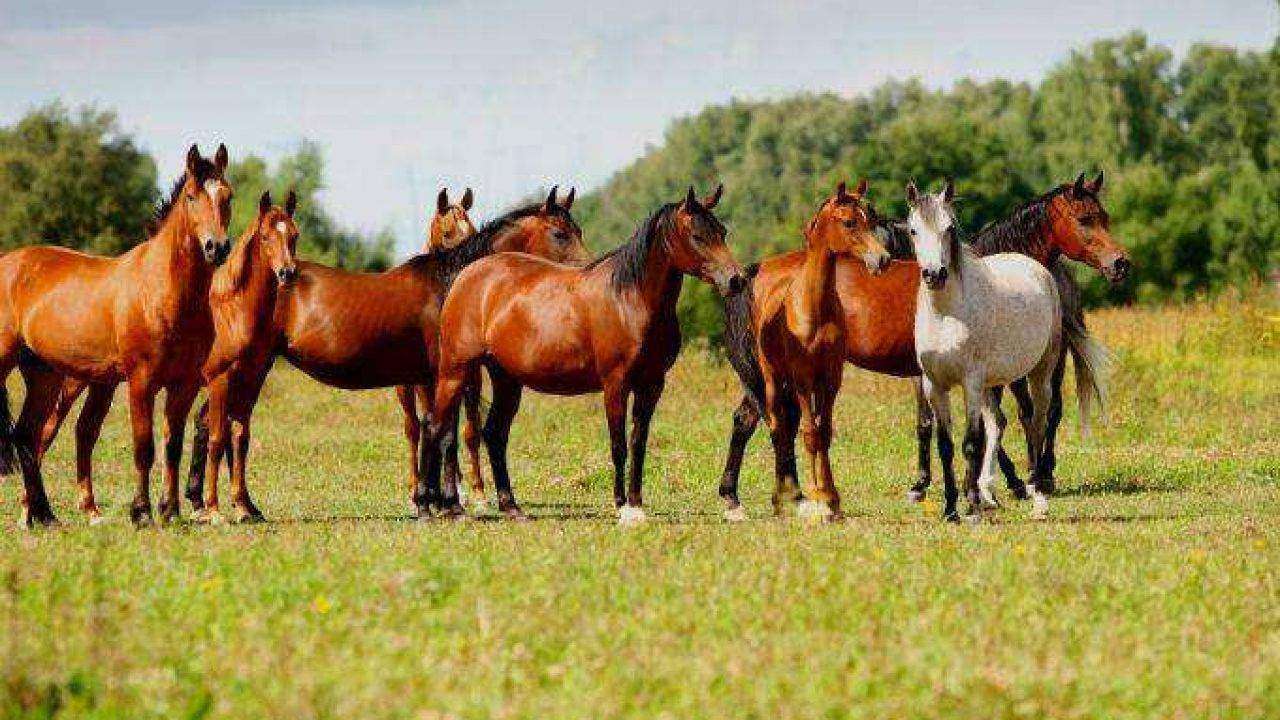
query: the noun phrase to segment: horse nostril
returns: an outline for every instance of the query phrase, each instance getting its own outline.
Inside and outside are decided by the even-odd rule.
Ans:
[[[729,285],[730,293],[737,293],[742,291],[745,286],[745,280],[741,274],[736,273],[730,278]]]
[[[1131,267],[1131,262],[1126,258],[1123,257],[1116,260],[1113,264],[1113,273],[1118,280],[1127,277]]]

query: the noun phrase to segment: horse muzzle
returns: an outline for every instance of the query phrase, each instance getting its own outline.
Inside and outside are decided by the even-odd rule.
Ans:
[[[279,284],[284,285],[288,285],[292,283],[296,280],[298,273],[296,265],[289,265],[278,269],[276,273]]]
[[[865,253],[862,258],[868,270],[873,276],[877,276],[883,273],[889,266],[891,259],[890,255],[886,252],[882,253]]]
[[[731,271],[725,272],[717,272],[713,277],[713,284],[722,297],[729,297],[742,291],[746,286],[746,279],[741,270],[736,268]]]
[[[928,289],[933,290],[939,290],[944,287],[948,276],[948,272],[947,268],[943,267],[936,270],[924,268],[921,271],[922,279]]]
[[[1118,285],[1124,282],[1128,277],[1132,269],[1132,263],[1128,258],[1123,256],[1117,258],[1111,263],[1103,268],[1103,276],[1113,285]]]
[[[218,241],[211,239],[207,239],[202,242],[202,252],[206,261],[215,267],[222,265],[230,254],[231,244],[229,239]]]

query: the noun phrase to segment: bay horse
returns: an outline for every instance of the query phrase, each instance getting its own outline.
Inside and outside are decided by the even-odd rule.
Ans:
[[[1054,464],[1053,437],[1062,415],[1061,390],[1067,350],[1072,354],[1082,415],[1086,417],[1090,398],[1100,397],[1101,383],[1096,362],[1100,353],[1085,327],[1079,289],[1061,257],[1088,264],[1113,283],[1122,282],[1130,269],[1128,254],[1109,234],[1109,217],[1099,197],[1105,177],[1100,173],[1095,180],[1086,181],[1083,174],[1016,208],[1009,216],[984,228],[971,240],[975,253],[1021,252],[1052,268],[1063,307],[1064,353],[1055,369],[1046,443],[1040,458],[1046,469],[1041,475],[1042,486],[1051,487]],[[919,383],[920,370],[914,351],[914,319],[916,290],[920,280],[920,268],[912,258],[909,230],[903,222],[881,216],[868,204],[880,227],[881,237],[896,259],[880,276],[871,276],[862,264],[841,258],[836,260],[835,287],[845,314],[845,362],[881,374],[914,379],[916,385],[919,479],[910,491],[911,500],[920,501],[930,481],[930,444],[934,429],[933,417]],[[747,291],[728,298],[726,305],[726,351],[743,385],[744,395],[734,415],[728,455],[719,490],[729,520],[745,518],[737,492],[744,450],[762,415],[763,381],[756,356],[752,322],[752,283],[749,278]],[[794,437],[774,438],[776,487],[773,497],[775,512],[801,497],[795,479]],[[1014,493],[1023,498],[1026,492],[1007,455],[999,448],[997,457]]]
[[[967,425],[962,448],[967,463],[965,489],[969,504],[968,519],[980,522],[985,504],[995,504],[991,494],[996,450],[1004,424],[994,389],[1025,379],[1030,395],[1030,419],[1024,426],[1031,465],[1038,469],[1039,454],[1043,446],[1053,372],[1061,353],[1061,307],[1055,280],[1043,265],[1020,253],[998,253],[981,257],[960,242],[953,208],[954,186],[949,179],[943,192],[922,195],[913,183],[907,184],[908,221],[922,279],[917,291],[915,322],[915,348],[922,375],[922,386],[936,420],[944,483],[944,519],[958,520],[956,505],[958,494],[952,467],[949,392],[952,387],[962,387]],[[1035,471],[1030,477],[1034,518],[1043,519],[1047,513],[1047,496]]]
[[[526,518],[513,497],[506,461],[507,441],[523,387],[561,396],[603,391],[614,469],[614,498],[622,523],[643,521],[642,476],[650,421],[682,342],[675,310],[685,273],[714,285],[723,295],[740,290],[743,280],[741,269],[725,245],[726,229],[711,212],[721,197],[722,186],[701,202],[690,187],[684,200],[664,205],[651,215],[627,242],[584,267],[572,267],[524,254],[503,253],[478,261],[460,274],[443,305],[440,318],[440,357],[433,416],[424,437],[423,461],[426,484],[419,494],[438,498],[446,514],[461,514],[455,488],[440,489],[440,455],[433,446],[456,421],[459,397],[467,384],[474,384],[480,366],[488,369],[493,386],[493,399],[483,432],[489,456],[499,510],[514,520]],[[624,468],[627,457],[626,417],[628,400],[633,400],[629,484],[624,490]]]
[[[116,258],[95,257],[64,248],[45,246],[23,248],[0,257],[0,454],[11,455],[16,450],[24,479],[22,522],[27,525],[56,523],[45,492],[40,466],[44,448],[43,431],[67,384],[92,387],[89,411],[94,438],[117,384],[127,382],[138,487],[129,512],[135,525],[151,522],[150,473],[154,460],[153,415],[156,394],[165,389],[165,490],[161,500],[162,519],[178,517],[177,472],[186,417],[201,384],[199,369],[212,343],[214,332],[206,298],[214,268],[225,260],[231,248],[227,235],[232,189],[224,176],[229,154],[220,145],[212,161],[202,157],[196,144],[187,153],[185,171],[156,212],[148,239]],[[7,394],[2,383],[15,366],[21,370],[28,390],[18,422],[10,429]],[[82,486],[81,506],[93,517],[99,515],[90,487]],[[84,472],[91,441],[76,462]]]
[[[558,203],[554,187],[545,201],[518,208],[489,223],[456,247],[414,257],[383,273],[354,272],[300,260],[296,280],[277,292],[269,335],[271,352],[261,357],[240,358],[228,380],[231,397],[256,398],[277,354],[317,381],[339,389],[357,390],[433,384],[439,311],[445,295],[460,271],[476,260],[496,252],[517,251],[557,260],[579,261],[587,256],[579,228],[567,209]],[[232,436],[232,450],[240,456],[232,462],[242,494],[234,499],[236,521],[262,520],[262,515],[250,498],[243,477],[249,444],[249,421],[254,403],[248,402],[229,409],[230,418],[238,421]],[[204,520],[219,521],[219,514],[207,506],[203,488],[207,474],[209,437],[216,425],[203,407],[197,418],[196,444],[193,463],[186,494]],[[427,497],[417,496],[419,515],[430,514]]]
[[[757,356],[764,382],[764,406],[772,438],[795,436],[787,426],[795,420],[791,405],[799,408],[799,423],[809,461],[809,481],[806,488],[805,514],[834,520],[840,517],[840,497],[833,479],[828,452],[833,434],[832,410],[841,385],[845,345],[844,316],[834,285],[836,257],[859,258],[874,276],[885,268],[891,257],[876,236],[874,221],[861,202],[868,185],[863,179],[851,195],[842,181],[833,196],[825,200],[804,230],[805,248],[763,261],[755,278],[754,326]]]

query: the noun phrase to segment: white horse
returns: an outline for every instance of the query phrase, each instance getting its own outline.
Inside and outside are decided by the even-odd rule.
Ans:
[[[945,482],[945,519],[959,520],[956,510],[957,491],[953,472],[949,390],[957,384],[963,388],[967,425],[963,446],[967,467],[965,486],[972,520],[980,520],[983,506],[996,506],[991,490],[995,477],[995,457],[1005,422],[992,389],[1026,378],[1032,406],[1029,416],[1021,415],[1034,468],[1043,449],[1053,369],[1060,352],[1062,319],[1055,281],[1046,268],[1026,255],[1007,253],[978,257],[958,239],[952,203],[955,188],[949,179],[943,192],[933,195],[920,193],[912,182],[907,188],[910,233],[923,278],[918,290],[915,324],[916,353],[923,373],[923,387],[938,424],[938,445]],[[1031,478],[1034,518],[1043,519],[1047,512],[1047,489],[1038,473]]]

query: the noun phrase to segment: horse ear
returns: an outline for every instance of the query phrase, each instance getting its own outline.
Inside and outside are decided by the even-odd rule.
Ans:
[[[837,200],[843,200],[847,195],[847,191],[846,182],[842,180],[838,184],[836,191],[836,196]]]
[[[1072,189],[1072,197],[1079,197],[1084,194],[1085,174],[1086,173],[1082,172],[1077,176]]]
[[[723,191],[723,184],[720,183],[710,197],[709,197],[701,203],[705,209],[709,210],[715,207],[721,198]]]
[[[558,185],[555,185],[550,191],[544,206],[544,210],[549,213],[555,209],[557,204],[557,199]]]
[[[436,210],[437,214],[442,215],[446,213],[449,207],[449,203],[447,193],[447,188],[442,188],[439,192],[437,198],[437,206]]]
[[[214,163],[217,170],[220,175],[225,171],[229,161],[228,151],[225,144],[220,144],[215,154]]]
[[[865,178],[861,178],[855,190],[855,196],[860,199],[866,195],[868,188],[868,182]]]
[[[686,196],[683,202],[686,211],[691,210],[697,206],[697,199],[692,184],[688,188]]]
[[[461,200],[461,205],[463,209],[469,211],[473,203],[473,193],[471,188],[467,187]]]
[[[298,199],[296,191],[291,188],[288,193],[284,209],[287,215],[292,218],[294,216],[297,205]]]
[[[954,180],[949,177],[946,179],[943,196],[944,200],[949,203],[953,201],[955,197],[955,193]]]
[[[572,187],[565,199],[562,201],[561,206],[566,211],[570,210],[575,199],[576,191],[576,187]]]
[[[1091,193],[1096,196],[1101,192],[1104,182],[1104,172],[1100,169],[1096,178],[1089,187]]]
[[[909,204],[914,205],[918,203],[919,199],[919,192],[914,180],[909,180],[909,181],[906,187],[906,197]]]
[[[259,206],[259,214],[266,214],[270,209],[272,205],[272,199],[269,190],[265,190],[260,197]]]
[[[186,173],[195,180],[200,165],[201,155],[197,144],[192,144],[190,147],[186,157]]]

